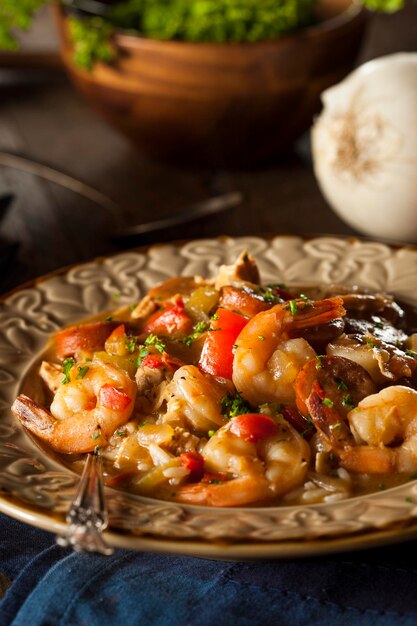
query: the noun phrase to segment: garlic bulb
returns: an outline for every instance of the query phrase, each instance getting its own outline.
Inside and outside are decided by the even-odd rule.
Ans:
[[[401,53],[379,58],[362,65],[339,84],[323,92],[322,97],[324,108],[312,130],[312,147],[315,173],[323,194],[335,211],[351,226],[364,233],[385,238],[411,242],[417,240],[417,53]]]

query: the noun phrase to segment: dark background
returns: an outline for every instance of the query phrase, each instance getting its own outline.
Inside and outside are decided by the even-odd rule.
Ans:
[[[0,194],[13,193],[15,197],[0,224],[0,237],[19,244],[17,251],[9,244],[0,248],[3,265],[0,280],[0,290],[4,291],[27,279],[66,265],[118,250],[110,238],[120,227],[174,214],[194,202],[226,190],[240,190],[245,196],[241,206],[223,215],[172,233],[176,237],[285,233],[305,234],[326,233],[347,235],[356,234],[332,212],[321,195],[313,175],[308,134],[299,141],[293,152],[280,161],[252,171],[226,171],[219,169],[186,169],[153,161],[133,147],[100,119],[74,90],[61,70],[29,67],[27,63],[56,65],[53,28],[46,13],[29,37],[25,39],[20,57],[0,56]],[[373,16],[358,63],[391,52],[417,50],[417,2],[398,14]],[[61,186],[4,165],[9,162],[2,152],[17,154],[53,167],[93,186],[114,200],[121,208],[113,213]]]

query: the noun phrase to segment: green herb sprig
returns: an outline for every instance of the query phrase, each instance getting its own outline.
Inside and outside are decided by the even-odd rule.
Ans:
[[[252,412],[251,407],[248,402],[244,400],[240,394],[237,392],[234,394],[229,393],[221,399],[221,411],[224,416],[228,419]]]

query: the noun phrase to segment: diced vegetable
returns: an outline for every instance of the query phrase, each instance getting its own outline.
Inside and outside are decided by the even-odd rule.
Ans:
[[[188,469],[189,469],[192,474],[202,474],[204,470],[204,460],[202,456],[196,453],[182,453],[179,458],[182,464]]]
[[[168,424],[145,424],[137,431],[137,437],[140,444],[147,447],[151,443],[155,443],[158,445],[166,445],[172,442],[176,431]]]
[[[146,356],[142,359],[141,366],[148,367],[152,369],[157,369],[161,367],[167,367],[173,370],[178,369],[182,364],[182,362],[174,357],[170,356],[168,353],[164,352],[161,354],[150,354]]]
[[[247,441],[255,443],[260,439],[272,436],[279,432],[279,427],[271,417],[262,414],[248,413],[232,419],[230,430],[232,433]]]
[[[105,349],[109,354],[117,356],[125,356],[129,354],[129,350],[127,344],[127,340],[126,329],[124,324],[119,324],[113,331],[109,336],[105,343]]]
[[[146,474],[136,482],[135,480],[135,486],[138,492],[139,493],[144,495],[155,496],[156,489],[162,485],[167,484],[168,480],[164,472],[170,468],[182,467],[182,464],[179,458],[174,458],[165,464],[155,468]]]
[[[203,347],[199,363],[200,370],[206,373],[228,379],[232,379],[233,351],[233,347],[239,334],[246,324],[248,320],[242,316],[229,310],[219,308],[211,320],[210,329],[207,334]]]
[[[146,324],[143,332],[152,333],[164,337],[175,335],[184,335],[191,332],[193,325],[193,321],[184,309],[183,301],[179,300],[175,303],[170,303],[162,309],[151,315]]]
[[[102,321],[85,324],[72,326],[56,333],[55,338],[57,350],[57,355],[64,358],[75,354],[81,351],[91,353],[99,350],[103,350],[106,341],[109,336],[119,324],[119,322],[100,322]]]
[[[132,401],[130,397],[122,391],[113,386],[109,384],[105,384],[100,388],[98,396],[98,404],[106,408],[117,411],[124,411],[129,405]]]
[[[143,358],[142,363],[141,361],[141,366],[148,367],[151,369],[157,369],[164,366],[165,364],[164,360],[162,356],[158,354],[149,354]]]
[[[199,287],[191,294],[189,299],[185,306],[185,309],[188,314],[198,320],[204,320],[208,318],[213,310],[217,307],[219,298],[219,291],[208,285]]]
[[[109,363],[118,367],[124,370],[132,377],[135,375],[137,369],[136,358],[129,353],[129,354],[125,356],[111,355],[104,351],[94,353],[94,360],[98,359],[105,363]]]

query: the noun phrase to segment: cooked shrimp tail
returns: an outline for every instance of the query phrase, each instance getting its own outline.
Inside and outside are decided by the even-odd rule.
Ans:
[[[361,445],[357,446],[349,446],[339,454],[342,467],[353,473],[386,474],[391,473],[396,470],[397,458],[397,454],[395,449],[384,447]]]
[[[25,427],[33,433],[47,440],[53,429],[55,420],[49,411],[33,400],[25,395],[22,394],[17,397],[11,408],[12,412]]]
[[[117,428],[127,422],[132,414],[136,392],[136,385],[124,371],[116,366],[105,363],[97,359],[84,366],[78,365],[72,368],[68,381],[60,386],[55,395],[49,411],[25,396],[19,396],[13,405],[12,411],[26,428],[59,452],[71,454],[90,452],[98,446],[104,448]],[[79,376],[80,369],[84,374]]]
[[[82,420],[82,428],[80,422],[80,418],[76,416],[65,420],[56,420],[52,414],[39,404],[24,395],[19,395],[12,406],[12,411],[25,428],[58,451],[64,453],[81,453],[93,451],[97,445],[101,447],[107,445],[107,441],[96,419]],[[68,437],[69,432],[77,434],[76,444],[73,443],[73,439]]]
[[[176,500],[192,504],[224,507],[241,506],[254,503],[268,502],[299,485],[304,481],[310,456],[310,449],[306,441],[290,425],[280,414],[273,418],[259,414],[245,414],[234,418],[215,433],[209,440],[202,453],[206,470],[213,473],[214,479],[180,487],[176,493]]]
[[[190,504],[219,507],[225,507],[242,506],[252,502],[256,493],[256,501],[268,500],[271,496],[266,478],[247,476],[223,482],[219,480],[213,480],[212,483],[200,483],[190,484],[180,488],[176,499],[181,502]]]
[[[262,311],[253,317],[242,330],[237,339],[233,365],[233,381],[237,389],[247,401],[255,405],[265,402],[293,403],[295,399],[295,380],[298,373],[305,363],[316,356],[315,351],[307,341],[299,336],[306,328],[323,324],[344,315],[343,300],[339,297],[318,301],[293,300],[283,304],[279,304],[266,311]]]
[[[343,317],[346,313],[343,303],[342,297],[333,297],[324,300],[314,301],[298,300],[294,300],[282,305],[276,305],[291,314],[291,318],[288,314],[285,321],[285,326],[289,336],[297,336],[297,332],[310,327],[325,324],[335,319]]]

